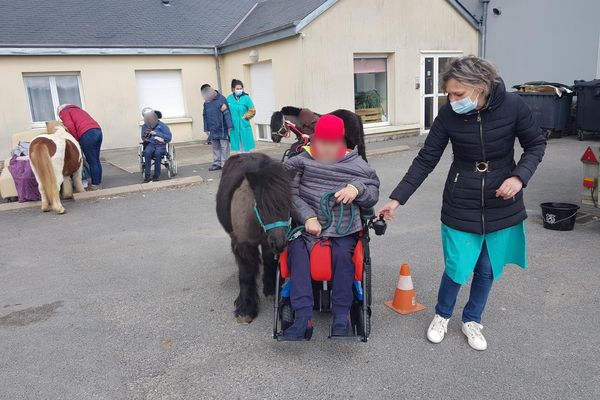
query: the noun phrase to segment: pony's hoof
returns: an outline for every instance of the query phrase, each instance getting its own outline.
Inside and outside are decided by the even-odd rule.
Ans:
[[[63,207],[62,207],[56,210],[57,215],[58,214],[64,214],[66,213],[66,209]]]
[[[51,211],[50,210],[50,208],[48,203],[42,203],[41,208],[42,211],[45,212]]]
[[[240,315],[236,316],[237,321],[239,324],[246,325],[250,324],[253,320],[254,319],[250,316],[246,315]]]

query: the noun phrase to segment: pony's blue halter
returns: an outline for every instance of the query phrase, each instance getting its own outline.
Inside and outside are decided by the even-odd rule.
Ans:
[[[266,224],[264,224],[257,207],[255,203],[254,207],[254,211],[257,219],[261,227],[265,233],[266,233],[271,230],[277,228],[286,228],[289,230],[291,226],[291,218],[290,218],[286,221],[277,221],[272,223]]]

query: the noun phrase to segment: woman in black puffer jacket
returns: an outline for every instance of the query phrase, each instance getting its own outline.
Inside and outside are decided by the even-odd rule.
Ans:
[[[453,60],[442,77],[444,88],[448,95],[449,104],[442,107],[432,126],[424,145],[404,177],[390,196],[391,200],[379,212],[391,220],[396,209],[407,201],[438,163],[450,140],[454,156],[443,192],[442,220],[442,240],[444,249],[445,269],[438,294],[435,317],[429,327],[427,337],[431,342],[438,343],[443,339],[460,287],[467,282],[470,275],[474,274],[469,301],[463,311],[463,331],[472,347],[478,350],[487,349],[487,343],[481,332],[481,318],[493,281],[499,278],[506,264],[517,264],[526,268],[524,220],[527,216],[524,205],[522,188],[526,186],[544,155],[546,141],[529,108],[517,94],[507,93],[504,84],[491,63],[474,55]],[[515,138],[519,142],[524,151],[518,163],[514,159]]]

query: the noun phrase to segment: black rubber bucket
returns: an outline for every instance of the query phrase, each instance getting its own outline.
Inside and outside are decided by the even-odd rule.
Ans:
[[[542,211],[543,225],[546,229],[562,231],[569,231],[574,229],[577,212],[580,207],[574,204],[566,203],[547,202],[540,204]]]

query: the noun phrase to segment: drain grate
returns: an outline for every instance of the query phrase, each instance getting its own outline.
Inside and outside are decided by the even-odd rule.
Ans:
[[[577,213],[576,219],[576,223],[584,225],[586,224],[600,221],[600,216],[583,212],[582,213],[581,211]]]

